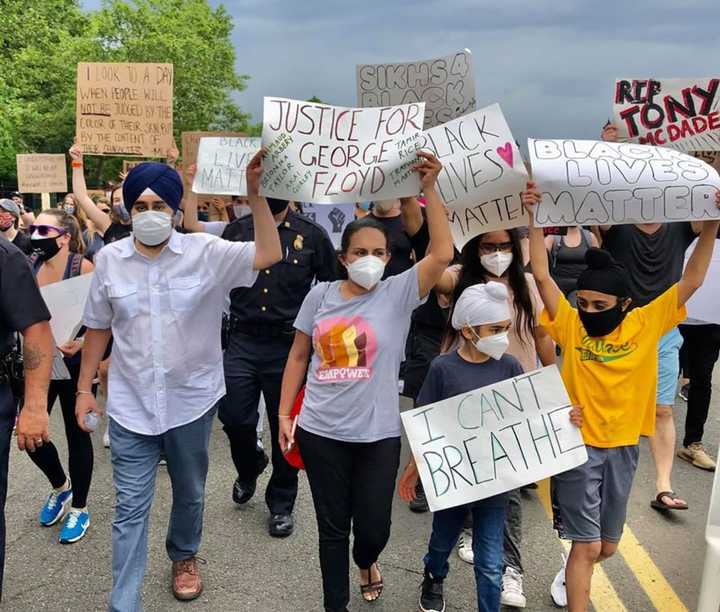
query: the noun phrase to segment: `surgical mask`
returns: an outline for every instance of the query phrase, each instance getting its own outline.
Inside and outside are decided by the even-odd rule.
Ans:
[[[509,346],[509,332],[503,332],[492,336],[482,337],[476,336],[477,339],[473,342],[476,349],[495,360],[499,360],[506,352]]]
[[[14,220],[12,218],[10,221],[6,222],[0,222],[0,231],[6,231],[11,228],[14,224]]]
[[[122,224],[127,224],[130,222],[131,218],[129,213],[126,208],[122,202],[113,204],[113,210]]]
[[[134,216],[133,221],[133,235],[140,243],[146,246],[156,246],[168,240],[172,232],[172,217],[165,213],[158,211],[144,211]]]
[[[495,276],[500,277],[503,275],[513,261],[513,252],[505,252],[497,251],[489,254],[481,255],[481,263],[484,268]]]
[[[373,209],[381,214],[387,214],[395,208],[397,201],[392,199],[386,200],[375,201]]]
[[[360,258],[347,265],[348,276],[352,281],[368,290],[372,289],[382,278],[385,268],[385,262],[379,258],[371,255]]]
[[[581,309],[578,310],[579,317],[589,337],[600,337],[607,336],[621,324],[627,313],[622,306],[619,298],[618,303],[615,307],[599,312],[587,312]]]
[[[48,237],[46,238],[32,238],[31,243],[34,252],[39,260],[43,261],[47,261],[53,258],[59,251],[61,247],[57,244],[57,238],[53,237]]]
[[[204,222],[208,222],[209,220],[209,212],[207,211],[199,211],[197,215],[199,221]]]
[[[75,213],[75,206],[73,205],[65,205],[64,207],[64,211],[69,214],[71,214],[71,215]]]

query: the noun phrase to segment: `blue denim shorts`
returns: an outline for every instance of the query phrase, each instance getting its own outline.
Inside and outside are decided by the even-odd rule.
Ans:
[[[673,406],[674,404],[678,378],[680,373],[679,356],[679,352],[683,342],[683,338],[676,326],[661,338],[658,345],[658,374],[657,393],[656,404],[666,406]]]

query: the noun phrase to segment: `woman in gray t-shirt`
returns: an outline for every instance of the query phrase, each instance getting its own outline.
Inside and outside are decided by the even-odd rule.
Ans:
[[[284,373],[280,406],[280,448],[287,449],[298,442],[310,484],[317,517],[325,611],[345,611],[348,602],[349,542],[351,522],[354,536],[353,559],[360,571],[360,586],[364,599],[371,602],[381,596],[383,583],[377,561],[389,538],[392,501],[400,454],[400,430],[398,378],[412,311],[423,302],[453,257],[453,241],[443,205],[435,185],[442,164],[431,154],[420,152],[417,166],[427,203],[427,220],[431,241],[425,257],[406,273],[380,281],[390,257],[386,228],[370,218],[352,222],[343,232],[340,261],[347,273],[346,280],[317,284],[307,295],[295,321],[296,334]],[[293,402],[308,374],[304,401],[296,431],[289,417]]]

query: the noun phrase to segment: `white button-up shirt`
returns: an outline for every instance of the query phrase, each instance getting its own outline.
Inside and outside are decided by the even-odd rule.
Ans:
[[[224,305],[231,288],[252,286],[258,276],[254,269],[255,243],[230,242],[207,234],[186,235],[173,232],[168,244],[156,259],[150,259],[136,251],[132,236],[108,245],[98,252],[95,259],[95,271],[84,313],[84,324],[91,329],[111,329],[114,340],[110,370],[107,409],[108,415],[125,428],[140,434],[155,435],[196,420],[208,411],[225,393],[221,344],[221,320]]]

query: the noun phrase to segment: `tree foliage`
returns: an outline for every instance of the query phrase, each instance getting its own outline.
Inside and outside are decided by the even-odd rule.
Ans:
[[[64,152],[72,143],[75,131],[75,110],[76,66],[78,62],[168,62],[174,64],[174,129],[177,142],[182,131],[220,129],[241,131],[249,129],[249,116],[241,112],[231,95],[245,88],[246,76],[235,74],[235,52],[231,41],[232,19],[222,6],[214,10],[206,0],[105,0],[98,11],[84,12],[78,0],[48,0],[38,1],[4,0],[2,12],[3,28],[0,44],[0,185],[15,184],[15,154],[26,152]],[[121,159],[93,157],[87,160],[88,174],[96,183],[116,177]]]

